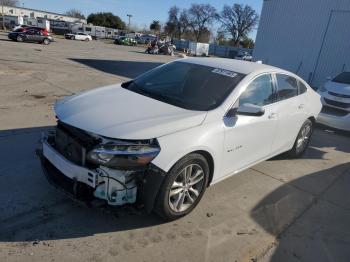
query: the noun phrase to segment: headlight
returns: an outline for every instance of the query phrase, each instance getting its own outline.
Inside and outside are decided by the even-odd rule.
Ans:
[[[142,141],[133,141],[131,142],[127,141],[117,140],[98,145],[87,154],[87,159],[93,163],[101,165],[112,168],[127,169],[133,169],[142,167],[146,165],[152,161],[156,157],[160,151],[160,148],[158,144],[155,140],[146,142]]]

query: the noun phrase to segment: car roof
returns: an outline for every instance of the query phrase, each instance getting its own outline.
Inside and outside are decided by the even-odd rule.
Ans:
[[[284,71],[284,70],[271,66],[264,64],[259,63],[233,59],[224,58],[200,57],[195,58],[191,57],[189,58],[185,58],[178,61],[207,66],[217,68],[228,70],[247,75],[254,72],[273,71]]]

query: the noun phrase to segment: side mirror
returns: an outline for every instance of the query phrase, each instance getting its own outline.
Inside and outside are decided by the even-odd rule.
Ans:
[[[238,107],[236,114],[238,115],[255,116],[260,116],[264,115],[265,111],[263,107],[247,103]]]

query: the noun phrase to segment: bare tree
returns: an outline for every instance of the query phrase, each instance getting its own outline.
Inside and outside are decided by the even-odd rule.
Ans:
[[[201,36],[204,32],[208,32],[208,28],[212,23],[215,19],[216,15],[216,9],[212,6],[208,4],[192,4],[191,8],[188,11],[188,16],[189,24],[192,29],[194,34],[197,41],[201,38]]]
[[[235,46],[239,45],[241,40],[247,37],[248,33],[252,31],[259,21],[259,17],[255,10],[248,5],[236,4],[232,6],[224,5],[224,6],[220,14],[217,15],[218,20],[222,23],[221,29],[231,35]]]
[[[85,19],[85,16],[84,15],[80,10],[76,9],[71,9],[67,11],[66,10],[65,15],[81,19]]]
[[[178,36],[180,40],[182,36],[186,31],[187,31],[190,25],[190,24],[188,16],[188,11],[184,9],[180,14],[178,28]]]
[[[18,6],[19,2],[18,0],[0,0],[0,4],[2,5],[9,6]]]

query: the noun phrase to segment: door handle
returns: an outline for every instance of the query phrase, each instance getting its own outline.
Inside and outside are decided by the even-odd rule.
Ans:
[[[304,104],[300,104],[298,107],[298,109],[302,109],[306,106]]]
[[[268,117],[268,119],[276,119],[277,117],[277,113],[271,113]]]

